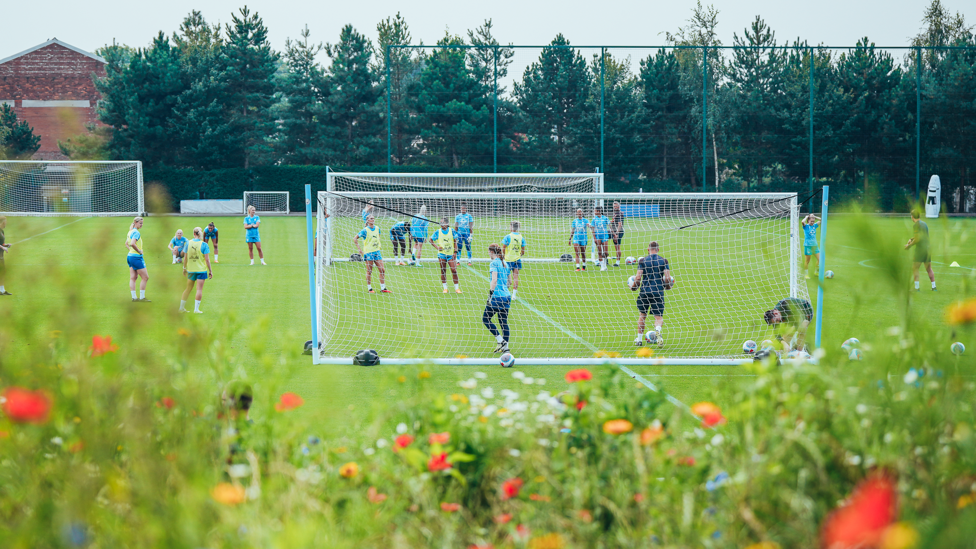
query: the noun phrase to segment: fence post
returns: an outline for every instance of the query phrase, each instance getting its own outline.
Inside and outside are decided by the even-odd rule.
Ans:
[[[703,191],[707,193],[707,47],[703,46],[703,93],[702,116],[702,177]]]
[[[809,76],[809,172],[809,191],[811,195],[813,194],[814,178],[814,89],[815,85],[814,80],[814,47],[809,47],[809,61],[810,65]],[[814,205],[811,200],[810,207],[810,213],[813,212]]]
[[[605,173],[604,158],[605,124],[605,48],[601,48],[601,68],[600,72],[601,84],[600,109],[600,172]]]
[[[385,46],[385,55],[387,79],[387,148],[388,172],[392,172],[392,133],[391,110],[391,77],[390,54],[390,45]]]
[[[497,65],[499,50],[497,45],[495,45],[493,54],[494,72],[494,84],[493,89],[494,93],[493,102],[494,100],[493,113],[493,168],[495,173],[497,173],[497,158],[498,136],[498,123],[497,119],[498,109],[498,84],[497,80],[498,76],[497,71]]]
[[[920,93],[921,82],[922,50],[920,46],[916,50],[916,184],[915,201],[920,200],[920,133],[921,111],[921,91]]]

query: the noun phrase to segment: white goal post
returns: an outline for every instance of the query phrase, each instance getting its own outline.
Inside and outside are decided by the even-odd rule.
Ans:
[[[290,193],[286,191],[245,191],[243,194],[243,201],[244,213],[246,214],[249,206],[254,206],[257,214],[290,214],[290,208],[289,203],[290,197]]]
[[[410,192],[328,191],[318,193],[315,247],[314,319],[314,363],[349,364],[357,349],[377,349],[384,365],[432,361],[444,364],[498,364],[494,339],[482,322],[488,291],[488,244],[501,243],[517,220],[526,243],[517,296],[509,308],[510,348],[519,364],[590,364],[604,362],[610,356],[619,364],[698,364],[731,365],[743,362],[742,342],[772,338],[775,330],[763,322],[763,313],[785,297],[810,298],[800,272],[800,207],[795,193],[710,193]],[[636,358],[637,294],[629,289],[626,280],[638,270],[625,259],[644,256],[650,241],[657,240],[676,280],[675,288],[665,293],[664,346],[654,346],[651,358]],[[606,238],[609,257],[602,269],[598,263],[583,261],[586,271],[577,271],[571,224],[577,209],[590,221],[597,206],[612,221],[615,201],[623,219],[621,266],[617,268],[614,238],[588,231],[586,256],[590,256],[595,236]],[[463,204],[474,219],[472,256],[459,252],[457,266],[461,294],[455,294],[451,269],[445,269],[445,285],[441,282],[439,260],[428,239],[446,216],[451,230]],[[363,226],[363,210],[368,203],[381,233],[381,252],[385,266],[385,282],[393,294],[380,294],[378,268],[372,271],[373,294],[366,291],[366,269],[353,243]],[[403,260],[414,265],[395,265],[390,230],[396,223],[416,220],[423,205],[429,222],[418,262],[408,252]],[[645,329],[654,328],[650,315]]]
[[[0,161],[0,215],[15,216],[135,216],[145,214],[142,163],[138,161]]]

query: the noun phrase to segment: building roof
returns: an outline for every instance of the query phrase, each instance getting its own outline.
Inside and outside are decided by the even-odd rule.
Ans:
[[[107,61],[103,58],[61,41],[56,38],[53,38],[45,42],[11,56],[5,58],[0,60],[0,65],[23,56],[50,45],[55,44],[63,47],[102,63],[107,63]]]

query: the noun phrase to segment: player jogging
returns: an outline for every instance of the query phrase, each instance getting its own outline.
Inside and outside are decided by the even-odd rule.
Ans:
[[[184,251],[183,271],[188,280],[187,285],[182,295],[180,305],[180,312],[188,312],[185,307],[186,303],[191,291],[196,286],[194,313],[201,314],[200,306],[202,299],[203,287],[206,280],[212,278],[212,269],[208,255],[210,251],[207,243],[202,240],[203,231],[199,226],[193,229],[194,238],[186,243]]]
[[[261,265],[267,265],[264,261],[259,232],[260,222],[260,217],[256,215],[256,210],[254,206],[248,206],[247,211],[248,215],[244,218],[244,227],[246,230],[246,242],[248,245],[250,260],[250,265],[254,265],[254,257],[253,250],[256,245],[260,259]]]
[[[489,287],[489,296],[483,313],[482,322],[495,338],[497,344],[493,352],[497,353],[510,351],[508,344],[510,336],[508,321],[508,316],[511,300],[508,290],[508,284],[510,272],[505,263],[501,260],[502,250],[498,244],[491,244],[488,248],[490,260],[489,272],[490,276]],[[491,321],[492,316],[497,316],[501,331]]]
[[[607,270],[608,247],[610,220],[607,217],[602,215],[602,207],[594,207],[594,217],[591,223],[591,230],[593,234],[597,257],[597,262],[600,266],[600,272]]]
[[[219,263],[218,252],[218,230],[215,226],[214,222],[210,222],[203,232],[203,242],[208,243],[212,240],[214,260],[214,263]]]
[[[422,247],[427,238],[428,232],[427,226],[430,220],[426,217],[426,205],[421,205],[418,215],[413,217],[410,223],[411,227],[411,237],[413,241],[412,253],[412,257],[417,267],[422,266],[421,259]]]
[[[375,217],[369,214],[366,219],[366,226],[354,237],[353,242],[357,250],[361,254],[366,265],[366,279],[368,292],[371,294],[375,293],[371,284],[372,271],[375,264],[379,274],[381,293],[393,293],[385,286],[385,267],[380,250],[381,246],[381,231],[375,224]],[[361,248],[359,241],[361,238],[365,241]]]
[[[457,233],[449,227],[449,218],[443,217],[440,224],[441,228],[434,233],[430,238],[431,243],[438,251],[438,258],[443,289],[443,293],[448,293],[448,288],[446,280],[446,270],[449,265],[451,270],[454,284],[455,292],[461,295],[462,291],[459,287],[459,281],[456,258],[457,252]]]
[[[805,259],[804,268],[806,272],[805,278],[810,280],[809,269],[811,258],[816,258],[815,270],[818,268],[820,260],[816,233],[818,228],[820,219],[815,216],[814,214],[810,213],[803,219],[802,226],[804,234],[804,251]]]
[[[621,205],[616,200],[613,204],[613,215],[610,228],[610,237],[615,246],[616,254],[616,258],[615,267],[619,267],[622,254],[622,241],[624,234],[624,216],[621,210]]]
[[[406,252],[408,248],[408,239],[410,238],[411,224],[408,220],[405,222],[399,222],[393,225],[390,230],[390,239],[393,245],[395,265],[406,265]],[[401,256],[403,260],[400,260]]]
[[[522,267],[521,259],[525,254],[527,243],[526,239],[519,233],[520,225],[519,221],[513,221],[511,224],[512,232],[504,237],[502,241],[502,250],[507,267],[513,275],[511,299],[516,299],[516,293],[519,286],[519,273]]]
[[[142,217],[135,217],[127,234],[126,243],[126,249],[128,250],[127,261],[130,272],[130,278],[129,283],[131,296],[133,302],[150,302],[145,296],[147,283],[149,278],[143,255],[143,246],[140,232],[144,221]],[[137,298],[136,287],[136,280],[141,278],[140,290]]]
[[[4,254],[9,252],[10,247],[14,244],[5,244],[5,240],[6,216],[0,216],[0,295],[12,295],[11,293],[7,292],[4,285],[5,283],[5,263]]]
[[[572,220],[572,227],[571,236],[568,244],[573,245],[576,263],[576,272],[581,271],[580,264],[582,259],[582,271],[586,271],[586,248],[588,237],[587,232],[587,228],[590,224],[588,220],[584,218],[582,209],[576,209],[576,218]]]
[[[914,233],[912,238],[906,244],[905,249],[915,246],[913,266],[913,278],[916,291],[919,291],[919,266],[924,263],[931,283],[931,290],[937,291],[934,273],[931,264],[931,255],[928,229],[927,224],[920,219],[920,212],[914,209],[910,215],[914,225],[913,229]]]
[[[363,222],[365,227],[368,216],[372,214],[372,211],[374,207],[374,200],[369,200],[361,213]]]
[[[665,305],[664,291],[670,287],[671,274],[668,260],[659,255],[659,243],[653,240],[648,247],[648,255],[639,260],[637,273],[634,278],[634,284],[631,289],[639,292],[636,304],[639,312],[637,337],[633,343],[637,346],[642,346],[644,338],[644,330],[648,313],[654,317],[655,330],[659,336],[663,328]]]
[[[173,257],[172,260],[172,264],[182,262],[182,253],[184,245],[187,243],[187,239],[185,238],[181,229],[177,229],[174,237],[167,246],[171,251]]]
[[[789,344],[791,349],[803,349],[806,332],[813,317],[813,310],[810,301],[792,297],[788,297],[779,301],[773,309],[765,311],[764,318],[767,325],[773,325],[782,324],[786,335],[792,336]],[[784,339],[782,332],[775,336],[781,343]]]
[[[461,213],[455,216],[455,230],[458,235],[458,259],[460,259],[460,254],[466,245],[467,249],[468,266],[472,265],[472,250],[474,221],[472,216],[467,213],[466,205],[462,204],[460,208]]]

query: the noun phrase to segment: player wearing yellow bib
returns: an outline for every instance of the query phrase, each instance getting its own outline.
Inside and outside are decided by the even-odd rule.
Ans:
[[[199,226],[193,229],[194,238],[186,243],[183,249],[184,253],[183,270],[188,279],[187,286],[182,295],[180,306],[180,312],[190,312],[185,309],[186,302],[192,289],[196,285],[194,313],[201,314],[200,306],[202,299],[202,292],[205,281],[213,276],[210,260],[208,255],[210,251],[207,243],[202,241],[203,231]]]
[[[456,260],[457,250],[458,235],[449,225],[449,218],[443,217],[440,224],[441,228],[430,237],[431,244],[438,250],[438,258],[440,266],[441,278],[443,289],[443,293],[448,293],[448,289],[446,279],[446,267],[450,266],[453,278],[455,292],[461,294],[462,292],[459,287],[459,279],[457,271],[457,264]]]
[[[143,246],[140,231],[143,225],[143,217],[135,217],[128,232],[125,245],[128,251],[127,260],[130,272],[130,291],[133,302],[150,302],[145,296],[147,283],[149,278],[143,255]],[[136,292],[136,280],[141,278],[140,292],[138,298]]]
[[[381,253],[381,231],[375,224],[375,219],[373,215],[367,215],[365,227],[354,237],[353,241],[354,245],[366,263],[366,269],[367,273],[366,277],[368,292],[371,294],[375,293],[371,285],[371,277],[374,264],[379,272],[380,285],[382,293],[393,293],[385,286],[385,267]],[[362,238],[364,242],[362,248],[359,242]]]
[[[521,259],[525,254],[527,243],[526,239],[519,233],[520,225],[520,221],[513,221],[511,224],[512,232],[504,237],[502,241],[502,249],[507,267],[513,275],[513,282],[511,296],[512,300],[516,299],[516,295],[519,284],[519,272],[522,267]]]

